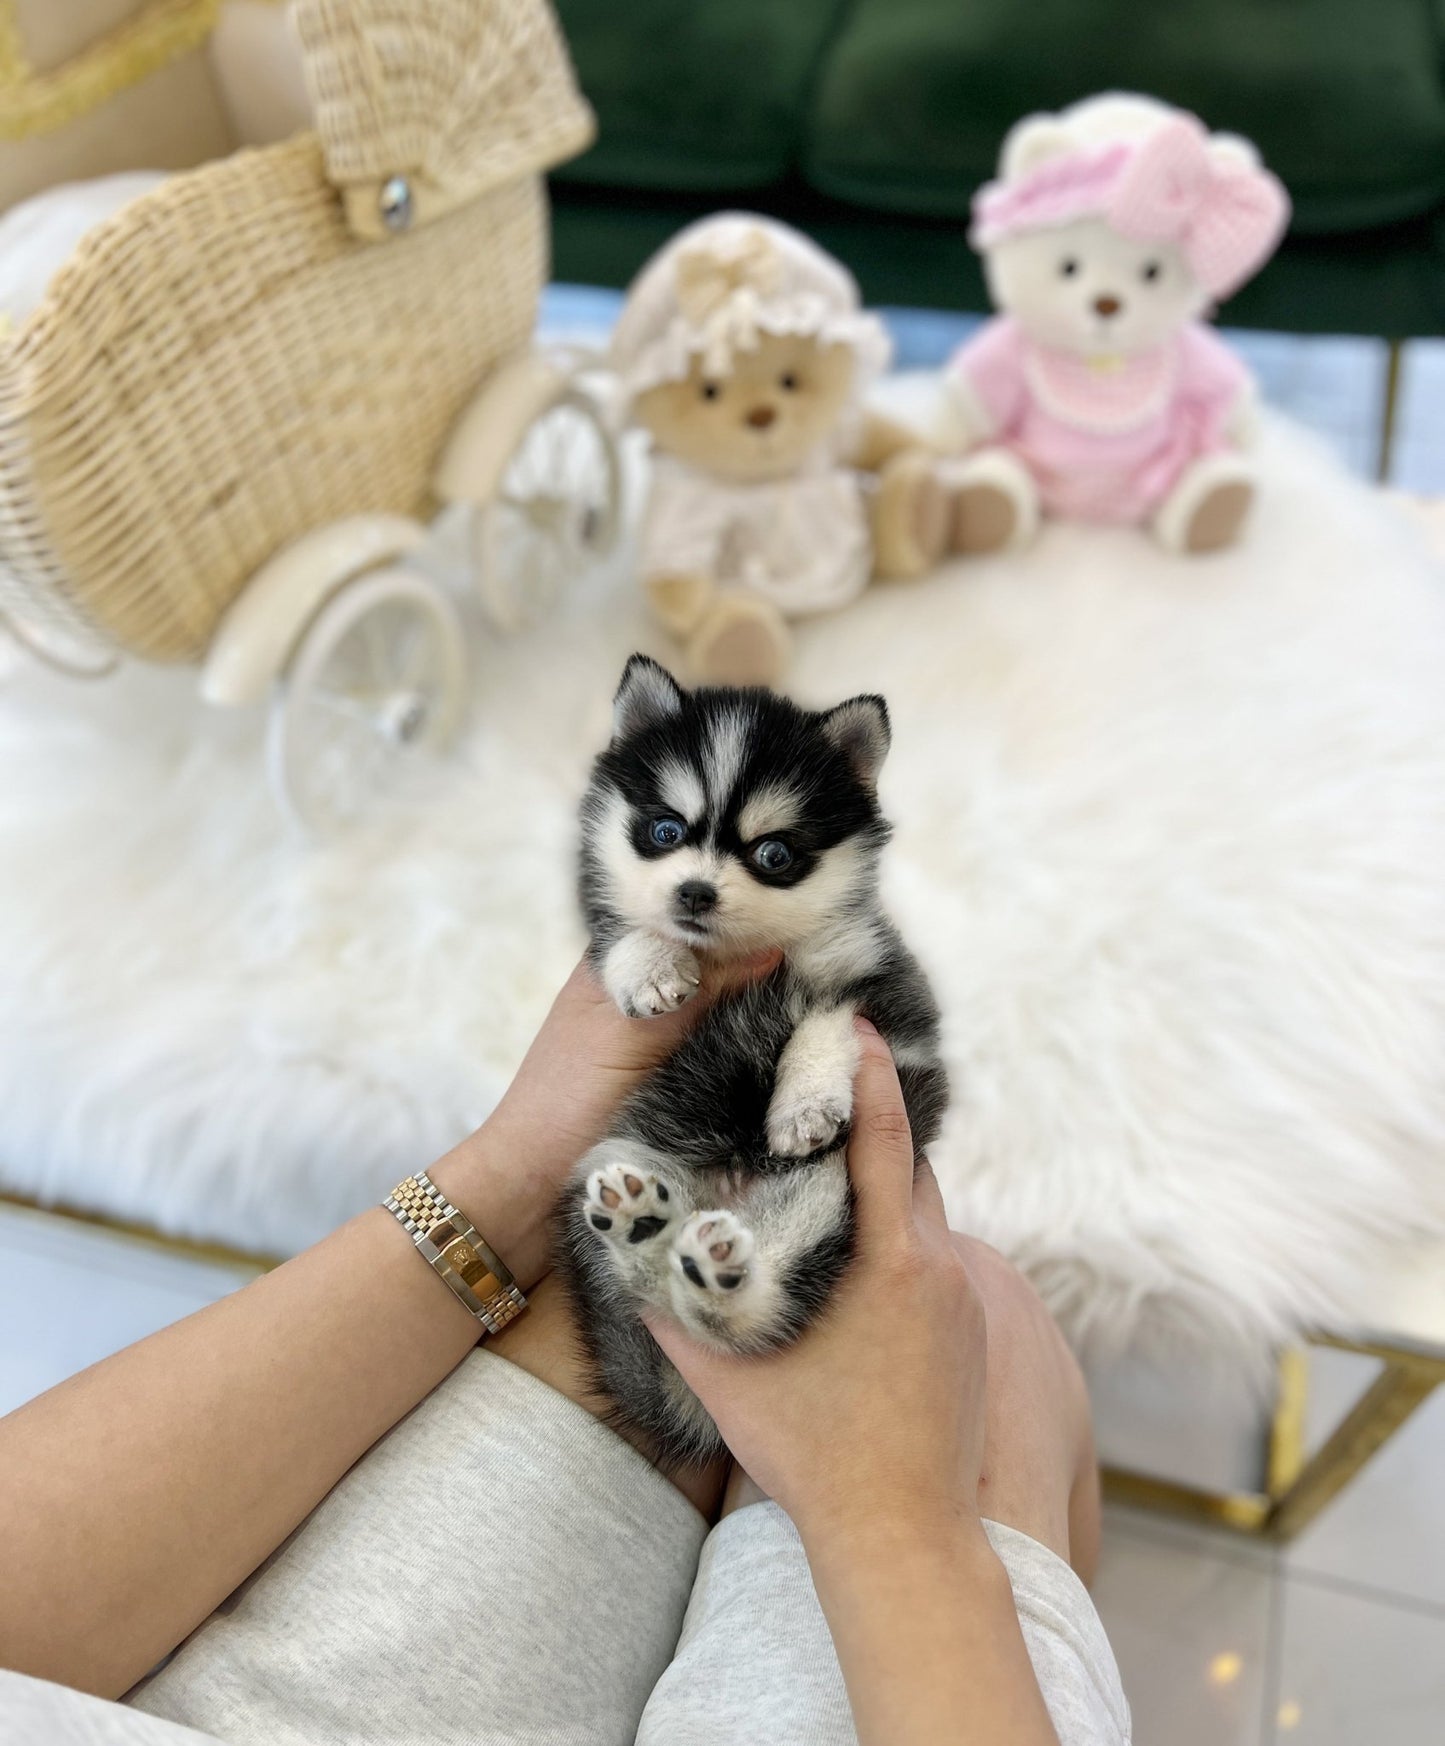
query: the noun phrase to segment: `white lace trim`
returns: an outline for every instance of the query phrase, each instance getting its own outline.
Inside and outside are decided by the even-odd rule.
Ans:
[[[698,325],[677,313],[658,338],[642,348],[627,368],[619,372],[625,393],[629,399],[663,383],[687,379],[694,360],[701,357],[705,372],[722,378],[731,370],[735,353],[756,349],[761,335],[805,335],[823,346],[842,344],[854,350],[856,365],[853,392],[856,396],[887,367],[893,346],[880,317],[865,311],[842,311],[817,291],[801,291],[779,298],[763,298],[746,286],[736,291],[706,323]]]

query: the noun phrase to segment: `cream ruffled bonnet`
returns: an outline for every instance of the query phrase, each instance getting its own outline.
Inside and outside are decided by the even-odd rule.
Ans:
[[[701,357],[705,371],[721,376],[729,372],[735,352],[753,349],[761,334],[803,334],[826,345],[845,344],[853,349],[857,362],[853,391],[860,392],[887,364],[892,346],[879,318],[862,310],[859,287],[844,267],[800,233],[771,219],[747,213],[722,213],[705,218],[682,230],[659,251],[634,280],[613,336],[611,356],[627,401],[664,382],[685,379],[694,358]]]

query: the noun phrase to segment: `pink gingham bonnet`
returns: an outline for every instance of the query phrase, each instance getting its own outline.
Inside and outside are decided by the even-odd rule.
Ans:
[[[1243,151],[1220,154],[1211,151],[1211,136],[1195,115],[1160,108],[1160,124],[1136,137],[1080,142],[1013,176],[1004,175],[982,187],[973,199],[970,242],[982,251],[1009,237],[1095,215],[1127,239],[1176,243],[1194,276],[1214,298],[1223,298],[1243,283],[1270,257],[1284,232],[1290,213],[1289,197],[1279,179]]]

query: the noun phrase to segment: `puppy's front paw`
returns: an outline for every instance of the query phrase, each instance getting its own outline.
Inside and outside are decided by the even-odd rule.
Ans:
[[[800,1096],[775,1095],[768,1113],[767,1134],[770,1153],[782,1157],[805,1157],[832,1147],[851,1115],[851,1096],[849,1092],[807,1093]]]
[[[700,984],[700,970],[695,955],[681,947],[674,958],[641,983],[631,994],[629,1016],[656,1016],[677,1010],[694,996]]]
[[[589,1225],[611,1243],[637,1244],[657,1235],[670,1223],[671,1192],[666,1184],[653,1174],[615,1161],[592,1172],[586,1183],[586,1217]]]
[[[687,947],[643,934],[629,934],[615,944],[609,953],[604,968],[604,983],[619,1009],[628,1017],[652,1017],[677,1010],[695,995],[702,977],[697,958]]]
[[[685,1222],[674,1241],[671,1259],[674,1267],[694,1287],[703,1292],[735,1292],[747,1281],[755,1244],[751,1233],[736,1216],[726,1210],[698,1211]]]

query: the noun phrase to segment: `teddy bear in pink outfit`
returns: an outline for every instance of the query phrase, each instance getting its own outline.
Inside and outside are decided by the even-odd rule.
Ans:
[[[1056,116],[1032,116],[1013,129],[1003,147],[999,178],[977,194],[971,239],[983,255],[990,292],[1000,312],[952,358],[946,375],[968,456],[955,465],[955,546],[977,551],[1018,544],[1032,536],[1041,513],[1096,522],[1148,523],[1167,548],[1208,551],[1233,542],[1253,501],[1253,475],[1244,450],[1252,428],[1253,382],[1246,367],[1199,317],[1260,267],[1278,243],[1290,212],[1286,193],[1242,138],[1209,134],[1194,117],[1147,98],[1113,93],[1087,100]]]

